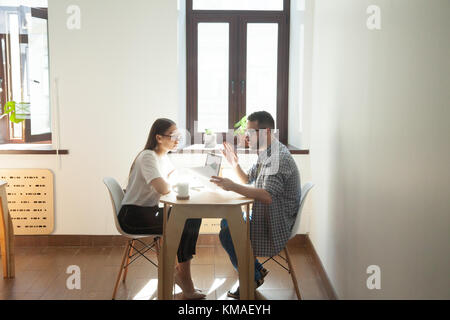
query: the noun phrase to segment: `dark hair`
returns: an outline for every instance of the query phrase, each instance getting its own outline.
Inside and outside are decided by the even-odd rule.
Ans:
[[[273,117],[268,112],[264,111],[259,111],[253,113],[248,116],[247,120],[251,122],[256,121],[258,122],[258,128],[261,129],[267,129],[265,128],[275,129],[275,123]]]
[[[162,135],[172,126],[177,124],[173,121],[169,119],[165,118],[158,118],[153,124],[150,130],[150,131],[144,150],[153,150],[157,147],[157,142],[156,135]]]
[[[157,142],[156,136],[159,135],[164,135],[167,130],[172,126],[177,124],[175,122],[169,119],[165,118],[160,118],[156,120],[155,121],[150,130],[148,138],[144,148],[136,157],[130,169],[130,171],[129,176],[135,164],[135,162],[137,158],[143,151],[148,150],[154,150],[156,147],[158,143]]]

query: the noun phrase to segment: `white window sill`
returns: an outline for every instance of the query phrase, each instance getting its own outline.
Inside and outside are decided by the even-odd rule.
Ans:
[[[50,144],[22,144],[16,143],[18,144],[0,144],[0,150],[52,150],[52,145]]]

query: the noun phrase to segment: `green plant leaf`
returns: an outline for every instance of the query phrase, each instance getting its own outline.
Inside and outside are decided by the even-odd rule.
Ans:
[[[16,116],[16,102],[14,101],[10,101],[6,103],[4,109],[4,113],[2,114],[10,114],[9,116],[9,120],[14,123],[17,124],[22,122],[26,119],[17,119]]]
[[[10,101],[6,103],[4,109],[4,114],[11,113],[11,112],[15,112],[15,101]]]
[[[245,126],[247,121],[247,117],[246,115],[242,117],[234,126],[235,128],[244,126],[244,124]]]

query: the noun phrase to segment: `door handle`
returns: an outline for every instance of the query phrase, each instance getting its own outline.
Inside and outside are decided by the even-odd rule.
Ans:
[[[234,85],[235,87],[235,83],[234,80],[231,80],[231,91],[233,96],[235,92]]]

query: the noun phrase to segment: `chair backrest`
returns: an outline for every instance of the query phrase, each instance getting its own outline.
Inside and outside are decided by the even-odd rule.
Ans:
[[[292,229],[290,239],[291,239],[296,236],[300,223],[301,218],[301,214],[305,200],[309,192],[315,184],[308,182],[302,187],[301,192],[301,198],[300,203],[299,210],[296,217],[296,220]]]
[[[123,234],[127,234],[121,229],[118,219],[118,215],[121,208],[121,204],[124,197],[124,193],[121,187],[115,179],[110,177],[105,177],[103,181],[107,188],[109,192],[113,208],[113,212],[115,224],[117,229],[119,233]]]

